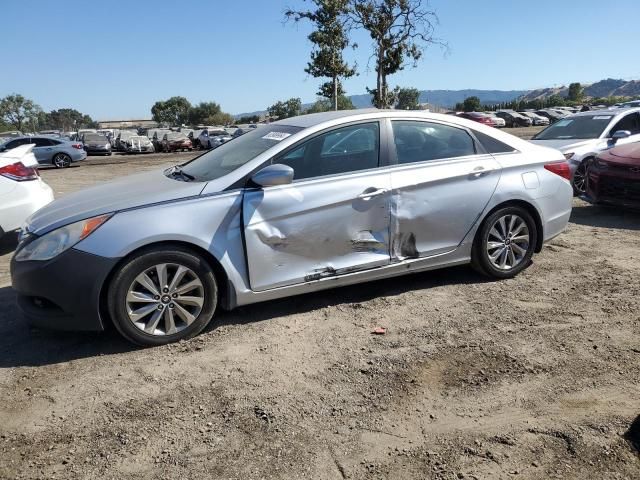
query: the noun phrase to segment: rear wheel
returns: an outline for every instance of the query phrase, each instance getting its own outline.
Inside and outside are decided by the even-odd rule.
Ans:
[[[193,337],[202,331],[209,323],[213,317],[217,303],[217,285],[213,271],[209,265],[203,258],[186,248],[176,247],[171,249],[161,248],[149,250],[134,257],[121,267],[112,280],[108,293],[108,309],[114,324],[119,332],[131,342],[145,346],[162,345]]]
[[[512,278],[529,266],[537,241],[538,234],[535,222],[531,216],[524,208],[517,206],[509,206],[498,210],[485,219],[476,237],[472,252],[472,267],[484,274],[496,278]]]
[[[59,152],[61,153],[57,153],[53,156],[52,163],[56,168],[66,168],[70,166],[71,164],[71,158],[69,155]]]

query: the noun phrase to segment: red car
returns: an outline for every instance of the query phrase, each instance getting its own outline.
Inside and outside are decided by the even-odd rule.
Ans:
[[[587,167],[587,182],[586,189],[589,200],[593,203],[615,205],[640,209],[640,143],[630,143],[601,152]]]
[[[179,132],[170,132],[172,133],[165,134],[163,138],[161,143],[162,151],[167,152],[173,152],[182,150],[186,150],[191,151],[193,148],[191,140],[183,133]]]
[[[457,116],[471,120],[489,126],[493,127],[498,126],[492,116],[481,112],[463,112],[457,114]]]

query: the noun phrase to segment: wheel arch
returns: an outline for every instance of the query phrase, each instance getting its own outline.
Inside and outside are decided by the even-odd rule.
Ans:
[[[113,267],[105,279],[100,289],[99,300],[99,310],[103,325],[108,322],[110,324],[112,323],[107,306],[107,293],[113,277],[121,266],[134,256],[149,250],[160,247],[164,247],[169,248],[179,246],[190,250],[200,255],[209,265],[213,270],[218,286],[218,305],[225,310],[231,310],[236,304],[236,293],[234,285],[229,279],[227,273],[219,261],[212,253],[201,247],[195,244],[183,241],[175,240],[151,243],[141,246],[130,252],[119,260]]]
[[[542,249],[544,241],[544,230],[541,216],[537,208],[529,202],[519,199],[512,199],[498,204],[485,213],[479,225],[479,227],[484,223],[489,216],[499,209],[511,206],[518,206],[525,209],[532,217],[536,225],[536,243],[534,251],[535,253],[539,253]],[[474,237],[474,244],[476,243],[477,237],[480,234],[481,228],[477,228]]]

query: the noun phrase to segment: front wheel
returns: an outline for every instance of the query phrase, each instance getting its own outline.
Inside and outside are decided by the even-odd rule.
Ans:
[[[587,171],[588,163],[588,159],[584,159],[580,164],[575,171],[572,183],[574,194],[576,196],[582,195],[586,193]]]
[[[133,257],[116,272],[108,291],[108,308],[115,327],[128,340],[141,346],[153,346],[162,345],[193,337],[202,331],[210,322],[213,317],[217,303],[217,285],[214,274],[210,266],[203,258],[186,248],[176,247],[170,249],[162,248],[152,249]]]
[[[531,216],[524,208],[516,206],[509,206],[498,210],[485,219],[475,239],[472,252],[472,265],[475,269],[488,276],[501,279],[512,278],[529,266],[537,241],[538,232],[535,222]]]
[[[71,160],[70,156],[64,153],[56,153],[53,158],[52,162],[55,167],[58,168],[66,168],[70,166],[72,161]]]

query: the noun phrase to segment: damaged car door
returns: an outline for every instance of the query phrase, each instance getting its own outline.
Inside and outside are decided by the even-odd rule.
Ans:
[[[388,169],[380,170],[381,162],[386,164],[386,159],[381,159],[380,126],[378,120],[336,128],[316,135],[295,145],[272,160],[271,164],[284,164],[295,170],[291,184],[248,189],[244,193],[243,215],[246,251],[251,290],[259,291],[307,282],[389,264],[389,222],[390,178]]]
[[[410,120],[391,120],[395,149],[395,158],[391,162],[398,165],[390,171],[393,194],[391,201],[391,213],[392,261],[400,261],[408,258],[427,257],[455,250],[478,219],[493,194],[500,176],[500,165],[492,156],[478,150],[475,141],[466,129],[442,123]]]

